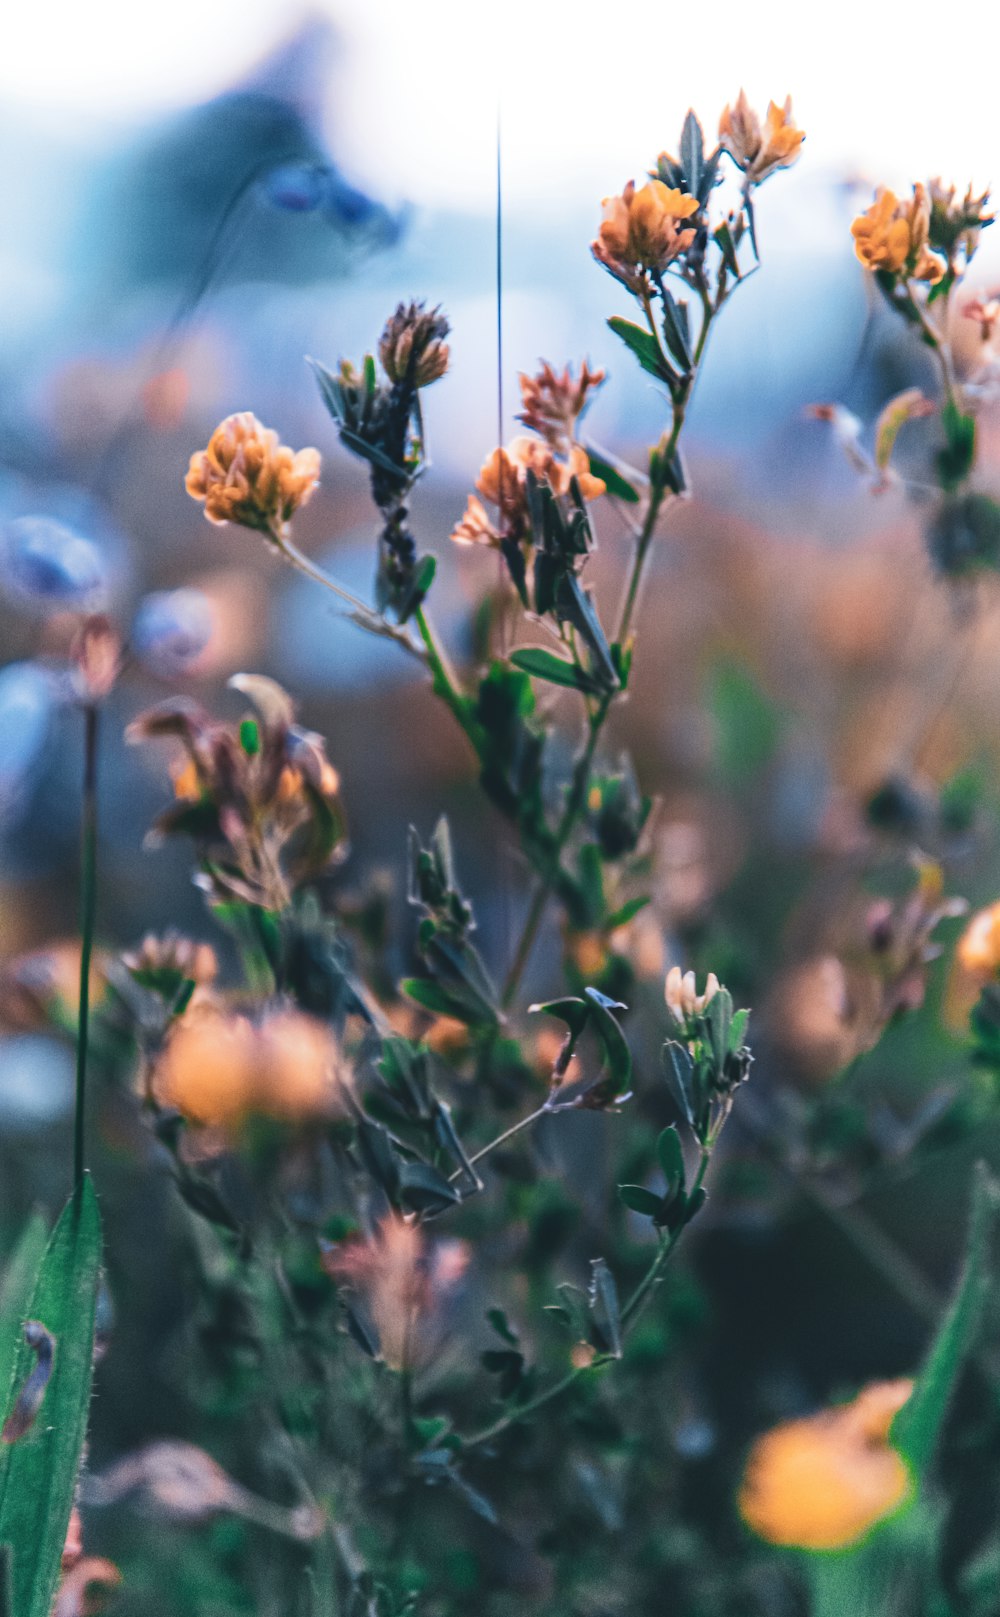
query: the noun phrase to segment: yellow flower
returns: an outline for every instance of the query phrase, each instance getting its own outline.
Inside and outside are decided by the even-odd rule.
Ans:
[[[629,181],[622,194],[603,199],[604,216],[591,250],[595,258],[634,292],[645,286],[645,270],[659,275],[692,244],[696,229],[685,224],[698,210],[698,199],[652,178],[638,192],[633,181]]]
[[[233,1131],[254,1115],[286,1122],[307,1122],[341,1115],[345,1108],[344,1092],[350,1081],[338,1047],[328,1027],[316,1020],[292,1009],[274,1012],[259,1024],[206,1003],[176,1023],[155,1068],[153,1090],[160,1105],[180,1111],[191,1123]]]
[[[771,1543],[810,1550],[835,1550],[852,1544],[902,1504],[912,1490],[908,1468],[888,1440],[891,1422],[913,1392],[913,1381],[902,1379],[868,1385],[852,1403],[779,1425],[756,1440],[750,1454],[738,1500],[741,1517],[754,1532]]]
[[[870,208],[853,221],[851,228],[857,256],[866,268],[934,283],[944,274],[944,264],[928,247],[930,205],[924,185],[916,183],[911,201],[900,202],[889,188],[879,187]]]
[[[977,912],[970,920],[958,943],[956,953],[958,963],[966,974],[984,983],[995,979],[1000,969],[1000,901]]]
[[[527,529],[528,517],[526,474],[530,469],[539,481],[547,482],[557,496],[568,494],[572,479],[576,477],[584,500],[594,499],[605,492],[605,483],[590,473],[587,452],[579,445],[572,445],[567,459],[560,460],[551,446],[542,440],[524,435],[514,438],[508,446],[495,449],[482,465],[475,485],[479,494],[499,508],[499,527],[495,527],[481,501],[473,495],[469,496],[465,514],[452,532],[451,539],[460,544],[478,543],[499,546],[503,538],[521,539]]]
[[[774,101],[769,102],[763,130],[759,117],[749,105],[745,92],[742,88],[734,106],[726,105],[720,119],[719,132],[720,142],[746,176],[747,185],[759,184],[776,170],[791,166],[798,158],[805,135],[792,121],[790,96],[780,108]]]
[[[280,443],[276,432],[263,426],[250,411],[227,416],[214,431],[206,449],[192,455],[185,483],[188,494],[205,504],[205,516],[216,525],[231,522],[263,532],[280,541],[292,516],[308,501],[317,486],[321,462],[318,450],[310,447],[297,452]]]

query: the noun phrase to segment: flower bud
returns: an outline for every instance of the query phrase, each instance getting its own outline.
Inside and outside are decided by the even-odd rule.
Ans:
[[[450,330],[448,321],[438,308],[427,312],[422,303],[413,301],[408,305],[400,304],[384,328],[379,345],[379,357],[388,379],[395,383],[407,382],[418,388],[428,385],[446,374],[449,360],[449,347],[444,341]]]

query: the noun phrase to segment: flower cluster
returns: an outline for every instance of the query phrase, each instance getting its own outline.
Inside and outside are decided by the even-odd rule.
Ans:
[[[791,96],[780,107],[773,101],[769,102],[763,128],[759,117],[749,105],[745,92],[741,90],[734,106],[727,104],[720,118],[719,141],[743,174],[746,187],[758,185],[776,170],[791,166],[799,156],[805,136],[796,126],[791,116]]]
[[[280,442],[276,431],[264,427],[250,411],[244,411],[226,417],[214,431],[205,450],[192,455],[184,486],[193,498],[204,503],[206,519],[216,524],[233,523],[261,532],[281,544],[293,515],[310,499],[318,483],[321,463],[319,452],[311,447],[296,452]]]
[[[255,1116],[290,1124],[325,1120],[346,1115],[352,1079],[329,1026],[292,1008],[271,1010],[258,1022],[211,1003],[203,1003],[177,1020],[155,1064],[151,1090],[159,1107],[177,1111],[193,1124],[233,1132]]]
[[[699,209],[698,199],[653,178],[637,191],[634,181],[629,181],[621,194],[603,199],[604,216],[591,250],[596,260],[634,293],[650,295],[650,277],[659,277],[695,242],[696,232],[692,219]]]
[[[912,199],[901,200],[888,188],[880,186],[870,207],[853,221],[851,229],[858,258],[868,269],[880,271],[891,277],[934,284],[943,277],[946,267],[945,262],[930,247],[931,204],[925,186],[919,182],[914,185]]]
[[[261,676],[235,676],[229,683],[250,698],[258,713],[235,724],[215,721],[196,704],[183,698],[171,699],[139,716],[126,733],[131,742],[171,737],[181,744],[183,763],[174,778],[176,803],[155,822],[154,835],[187,834],[197,842],[201,862],[200,882],[215,903],[235,898],[276,912],[286,909],[293,888],[321,873],[345,852],[345,825],[339,802],[339,778],[326,757],[323,738],[296,725],[290,697],[274,682]]]

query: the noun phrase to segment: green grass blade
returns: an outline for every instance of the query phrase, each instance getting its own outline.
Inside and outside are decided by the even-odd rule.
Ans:
[[[27,1318],[38,1320],[55,1339],[54,1365],[39,1413],[29,1431],[13,1445],[0,1445],[0,1543],[12,1548],[11,1585],[12,1609],[21,1617],[49,1617],[72,1505],[89,1412],[96,1300],[101,1254],[100,1219],[90,1177],[86,1177],[65,1208],[46,1247],[28,1303]],[[17,1352],[13,1386],[3,1414],[8,1415],[18,1391],[32,1368],[34,1357],[23,1341]]]
[[[928,1470],[962,1366],[974,1345],[988,1286],[990,1233],[997,1204],[997,1189],[982,1162],[975,1169],[969,1231],[963,1268],[954,1296],[938,1328],[912,1394],[894,1420],[889,1438],[919,1480]]]
[[[13,1381],[24,1321],[29,1318],[31,1297],[48,1238],[47,1223],[40,1212],[34,1212],[25,1226],[7,1262],[0,1287],[0,1396],[5,1411],[11,1401],[8,1395]]]

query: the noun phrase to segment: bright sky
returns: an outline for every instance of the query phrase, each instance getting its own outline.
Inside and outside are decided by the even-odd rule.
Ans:
[[[744,85],[755,105],[792,93],[811,161],[895,182],[940,171],[950,179],[997,183],[993,19],[984,0],[929,17],[920,0],[907,10],[873,0],[770,0],[766,6],[723,0],[680,8],[654,0],[316,0],[297,11],[295,0],[170,0],[165,4],[137,5],[134,0],[36,0],[6,7],[0,85],[2,99],[97,121],[142,119],[216,93],[241,76],[306,17],[329,16],[343,43],[331,95],[332,133],[355,178],[388,197],[490,206],[497,88],[503,86],[505,189],[512,202],[601,193],[642,169],[675,136],[687,105],[693,103],[711,133],[721,105]]]

